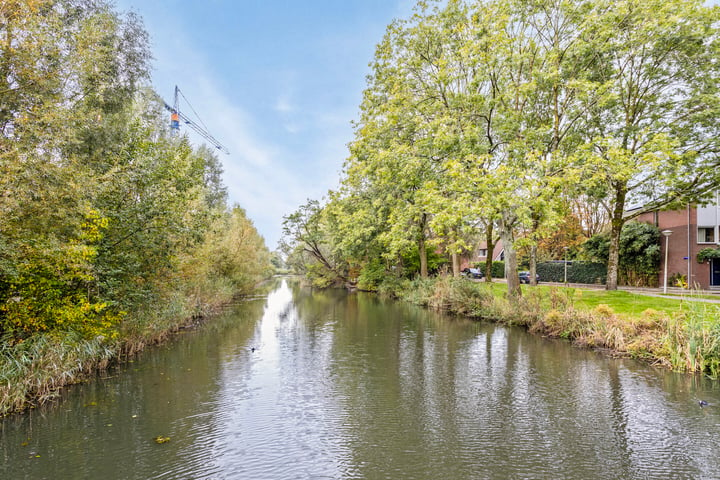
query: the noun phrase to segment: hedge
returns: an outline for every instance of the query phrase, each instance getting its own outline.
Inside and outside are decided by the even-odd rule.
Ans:
[[[574,261],[567,264],[567,283],[602,284],[606,282],[607,272],[606,264]],[[564,282],[565,278],[565,266],[563,262],[545,262],[537,264],[537,272],[541,281],[552,282]]]
[[[605,264],[599,263],[575,261],[568,263],[567,274],[567,280],[569,283],[602,284],[606,283],[607,272],[607,268]],[[563,262],[545,262],[537,264],[537,272],[541,282],[564,282],[565,271]],[[492,265],[492,278],[504,278],[504,261],[494,261]],[[483,271],[485,267],[485,262],[479,262],[474,265]]]
[[[491,272],[492,278],[505,278],[504,265],[504,261],[492,261],[492,270]],[[483,260],[483,262],[476,262],[473,264],[474,268],[477,268],[483,272],[484,275],[485,271],[486,264]]]

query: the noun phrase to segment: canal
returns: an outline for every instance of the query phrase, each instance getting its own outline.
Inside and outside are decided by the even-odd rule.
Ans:
[[[518,329],[456,318],[368,294],[337,291],[313,292],[281,279],[268,296],[244,301],[196,331],[190,331],[85,385],[69,388],[55,404],[0,419],[0,479],[14,479],[537,479],[720,479],[720,384],[704,378],[672,373],[628,360],[616,359],[539,337]]]

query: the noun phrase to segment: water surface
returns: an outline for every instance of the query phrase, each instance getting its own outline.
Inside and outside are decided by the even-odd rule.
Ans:
[[[69,389],[57,404],[0,420],[0,479],[307,479],[333,478],[399,479],[720,479],[720,387],[717,382],[607,357],[512,329],[459,319],[369,295],[307,291],[283,280],[268,297],[243,302],[219,319],[164,346],[148,352],[103,379]],[[170,438],[160,445],[153,440],[159,436]],[[711,403],[700,409],[699,399]]]

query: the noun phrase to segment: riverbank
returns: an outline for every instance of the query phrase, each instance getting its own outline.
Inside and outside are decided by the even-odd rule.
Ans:
[[[625,291],[609,291],[544,285],[534,287],[523,286],[523,296],[514,300],[506,295],[506,285],[471,281],[466,278],[440,277],[436,278],[386,284],[380,287],[379,293],[393,296],[417,304],[468,317],[525,327],[531,332],[550,337],[566,339],[581,347],[601,349],[616,355],[629,356],[678,371],[705,374],[715,378],[720,377],[720,305],[715,303],[691,301],[692,295],[685,298],[652,297]]]
[[[149,347],[163,344],[179,331],[196,326],[212,318],[239,296],[220,289],[218,294],[201,305],[187,298],[173,298],[151,310],[136,313],[132,318],[126,318],[117,336],[112,339],[100,337],[86,338],[74,331],[56,331],[34,335],[23,341],[14,343],[0,342],[0,417],[12,413],[18,412],[41,405],[56,398],[65,386],[85,382],[111,366],[128,361]]]

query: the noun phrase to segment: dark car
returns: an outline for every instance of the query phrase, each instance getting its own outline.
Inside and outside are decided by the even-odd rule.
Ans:
[[[522,283],[526,284],[530,284],[530,272],[528,271],[522,271],[520,272],[519,273],[519,278],[521,285]],[[536,280],[539,284],[540,278],[538,274],[536,274]]]
[[[483,278],[483,274],[481,270],[474,268],[466,268],[462,270],[463,277],[464,276],[465,276],[469,278]]]

